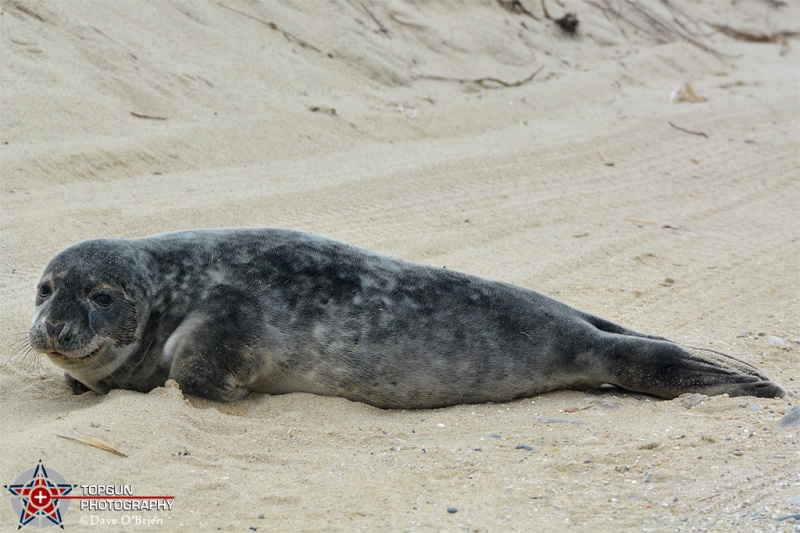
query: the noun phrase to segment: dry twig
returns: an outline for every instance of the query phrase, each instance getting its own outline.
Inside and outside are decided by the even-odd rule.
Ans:
[[[276,23],[264,20],[239,10],[228,6],[222,3],[217,4],[223,8],[256,21],[267,26],[271,29],[280,32],[289,42],[293,42],[304,48],[309,49],[321,54],[323,53],[320,49],[291,33],[279,27]]]
[[[378,27],[378,31],[383,34],[387,36],[390,34],[389,29],[385,27],[382,23],[362,1],[361,6],[372,19]]]
[[[740,30],[723,25],[717,25],[709,22],[708,25],[727,36],[731,37],[735,39],[747,42],[766,43],[780,43],[788,38],[797,37],[800,33],[796,31],[784,31],[776,32],[771,34],[755,33]]]
[[[663,16],[643,5],[637,0],[618,0],[613,3],[609,0],[596,1],[592,0],[585,0],[588,4],[602,11],[606,18],[616,22],[622,33],[627,36],[622,24],[623,23],[648,36],[658,44],[664,44],[678,40],[687,42],[718,57],[727,56],[700,41],[707,36],[689,27],[691,25],[697,27],[699,23],[675,7],[665,2],[662,4],[669,13],[671,19]]]
[[[106,442],[96,438],[82,439],[59,435],[56,434],[57,437],[64,439],[73,441],[93,447],[109,452],[122,457],[127,457],[127,455],[121,452]]]
[[[709,138],[709,137],[706,133],[699,131],[695,131],[686,129],[677,125],[670,121],[669,120],[669,125],[675,129],[686,133],[694,135],[701,136],[705,138]]]
[[[539,72],[543,69],[544,65],[542,65],[529,76],[523,79],[512,82],[508,82],[494,77],[484,77],[476,79],[468,79],[439,76],[420,76],[421,79],[428,79],[440,81],[451,81],[458,82],[462,84],[476,84],[487,89],[506,88],[517,87],[525,84],[533,80]]]
[[[508,11],[516,14],[521,13],[530,17],[535,20],[540,21],[541,20],[537,17],[530,11],[518,0],[497,0],[500,6]]]
[[[152,120],[163,121],[167,120],[167,118],[165,117],[146,115],[141,114],[134,112],[130,112],[131,115],[136,118]]]

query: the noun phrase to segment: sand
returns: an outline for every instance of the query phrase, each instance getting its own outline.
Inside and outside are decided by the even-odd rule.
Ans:
[[[306,531],[728,531],[795,530],[800,509],[800,429],[777,427],[800,394],[800,42],[777,34],[800,29],[800,1],[671,1],[672,14],[659,2],[549,0],[551,18],[575,11],[581,24],[575,37],[544,16],[540,1],[504,2],[323,1],[119,2],[3,0],[2,9],[0,169],[1,209],[0,391],[3,485],[41,463],[74,485],[129,485],[135,495],[175,495],[172,511],[81,511],[76,500],[62,516],[67,530]],[[536,289],[636,329],[732,353],[759,366],[790,391],[785,399],[711,397],[692,407],[687,398],[666,401],[618,390],[552,393],[499,405],[470,405],[419,411],[386,411],[341,399],[299,394],[251,397],[231,405],[184,397],[177,388],[72,396],[53,364],[24,350],[38,275],[49,258],[71,242],[92,237],[134,237],[176,229],[231,226],[282,226],[316,232],[406,259],[479,274]],[[687,82],[703,101],[670,103],[670,95]],[[0,505],[1,527],[16,528],[19,517],[8,503]],[[104,440],[127,457],[59,437]],[[737,38],[714,30],[711,24],[741,31]]]

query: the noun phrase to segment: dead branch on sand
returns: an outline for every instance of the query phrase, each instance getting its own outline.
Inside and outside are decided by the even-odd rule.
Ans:
[[[448,81],[457,82],[463,84],[467,84],[478,85],[484,88],[489,89],[508,88],[521,86],[533,80],[537,75],[543,69],[544,65],[542,65],[529,76],[523,79],[511,82],[492,77],[485,77],[474,79],[469,79],[439,76],[427,75],[419,76],[419,79],[426,79],[438,81]]]
[[[273,30],[281,33],[289,42],[293,42],[304,48],[312,50],[318,53],[323,54],[321,50],[304,40],[279,27],[276,23],[270,21],[266,21],[237,9],[230,7],[222,3],[217,4],[223,8],[256,21],[268,27]]]
[[[724,25],[717,25],[712,23],[708,23],[709,26],[725,35],[740,41],[762,43],[783,43],[786,39],[799,36],[800,32],[794,31],[782,31],[769,34],[755,33],[737,29]]]
[[[679,126],[670,121],[669,120],[669,125],[675,129],[689,134],[700,136],[707,138],[709,137],[705,132],[689,130],[687,129]]]
[[[627,37],[623,24],[646,35],[658,44],[664,44],[677,41],[687,42],[718,57],[728,56],[701,41],[708,36],[698,30],[700,22],[691,18],[676,7],[664,2],[663,7],[669,13],[669,17],[658,13],[636,0],[616,0],[613,5],[610,0],[595,1],[591,0],[585,0],[588,4],[602,11],[608,20],[616,22],[623,35]]]

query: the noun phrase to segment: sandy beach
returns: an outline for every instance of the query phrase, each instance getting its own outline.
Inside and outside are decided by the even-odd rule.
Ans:
[[[777,425],[800,398],[800,1],[488,0],[414,2],[410,0],[33,1],[1,0],[0,49],[0,392],[3,486],[41,464],[73,485],[129,487],[135,495],[172,495],[171,510],[90,510],[74,499],[62,517],[67,531],[795,531],[800,521],[800,428]],[[637,330],[727,352],[758,366],[790,392],[784,399],[685,397],[669,401],[616,389],[556,392],[502,404],[465,405],[433,410],[383,410],[343,399],[302,394],[251,396],[226,405],[185,396],[172,384],[146,394],[120,390],[74,396],[50,360],[25,351],[37,280],[48,259],[71,243],[92,237],[135,237],[179,229],[270,225],[310,231],[412,261],[459,270],[528,287]],[[20,520],[7,489],[0,528],[16,530]],[[557,22],[569,12],[580,21],[574,34]],[[105,442],[122,455],[78,441]]]

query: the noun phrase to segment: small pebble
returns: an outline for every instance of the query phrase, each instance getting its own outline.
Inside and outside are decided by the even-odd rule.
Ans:
[[[453,514],[458,512],[458,508],[453,506],[449,506],[448,508],[447,506],[447,512]]]
[[[590,458],[588,459],[586,459],[582,462],[585,464],[589,464],[594,463],[594,460]]]
[[[593,400],[589,402],[598,406],[603,409],[614,410],[618,409],[622,404],[608,400]]]
[[[776,336],[767,336],[764,340],[768,343],[774,345],[784,348],[788,348],[789,346],[788,342],[781,338]]]
[[[474,451],[481,452],[483,451],[482,448],[478,447],[477,447],[473,449]]]
[[[581,420],[577,420],[561,418],[548,417],[538,416],[534,415],[533,418],[538,422],[542,424],[564,423],[569,424],[584,425],[588,423]]]
[[[516,447],[516,449],[533,450],[533,447],[529,445],[525,444],[518,444]]]
[[[683,407],[690,409],[696,406],[701,404],[708,399],[708,396],[698,393],[687,393],[680,396],[680,402]]]
[[[265,514],[262,513],[258,515],[259,520],[260,519],[264,519],[265,518]]]
[[[781,428],[800,427],[800,406],[795,406],[787,413],[782,417],[778,423],[778,426]]]
[[[502,437],[501,435],[497,434],[489,434],[489,437],[497,439],[501,439]]]

